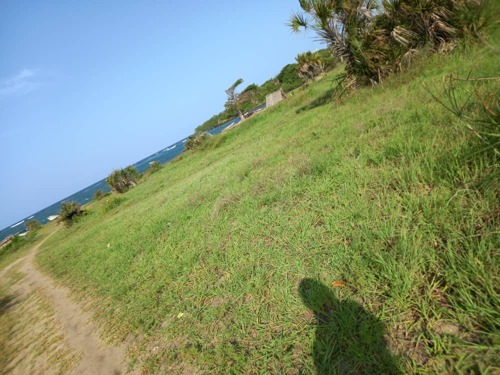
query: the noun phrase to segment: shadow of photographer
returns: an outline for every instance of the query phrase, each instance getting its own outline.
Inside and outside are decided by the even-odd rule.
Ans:
[[[306,278],[300,282],[299,292],[304,303],[314,313],[316,320],[316,335],[313,349],[316,368],[319,375],[334,374],[400,374],[398,361],[386,347],[384,336],[384,324],[376,317],[368,312],[359,304],[351,300],[339,300],[331,289],[314,279]]]

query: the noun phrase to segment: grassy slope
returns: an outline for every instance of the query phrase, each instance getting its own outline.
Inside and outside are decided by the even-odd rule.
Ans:
[[[78,224],[51,237],[38,258],[42,267],[91,303],[98,320],[107,327],[110,336],[120,340],[132,334],[130,354],[148,372],[219,372],[230,367],[234,373],[285,372],[289,374],[334,368],[344,373],[346,368],[371,373],[402,370],[414,372],[487,371],[497,364],[494,350],[498,347],[498,313],[494,302],[498,292],[499,211],[498,164],[490,154],[477,152],[477,141],[429,96],[424,84],[439,92],[443,76],[452,72],[465,76],[472,68],[474,76],[498,76],[496,51],[486,48],[430,58],[426,64],[379,87],[363,89],[343,102],[299,110],[323,96],[331,87],[330,75],[279,105],[212,140],[208,148],[181,157],[117,200],[106,198],[90,207],[88,215]],[[298,289],[303,279],[312,278],[319,296],[313,309],[322,324],[317,326]],[[388,344],[396,358],[380,351],[379,322],[384,322]],[[347,280],[347,286],[333,290],[323,287],[336,280]],[[325,349],[331,349],[330,363],[320,363]],[[322,313],[335,317],[321,319]],[[331,298],[327,305],[319,300]]]
[[[29,251],[36,243],[54,230],[55,230],[55,223],[48,223],[40,228],[34,236],[29,234],[25,237],[19,238],[19,242],[15,243],[11,243],[10,245],[1,247],[0,250],[0,270],[14,262],[28,253]]]

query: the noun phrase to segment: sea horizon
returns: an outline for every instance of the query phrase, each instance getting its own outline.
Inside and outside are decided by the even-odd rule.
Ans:
[[[106,177],[52,204],[45,208],[11,224],[0,231],[0,242],[9,236],[23,234],[27,230],[25,225],[26,221],[34,219],[43,225],[51,221],[50,217],[58,214],[61,208],[62,202],[69,201],[74,201],[82,205],[88,204],[93,200],[93,196],[96,191],[101,190],[105,192],[111,191],[110,187],[106,184]],[[150,162],[156,162],[164,165],[179,155],[185,150],[185,143],[189,137],[188,136],[148,156],[131,165],[136,168],[139,173],[142,173],[150,167]],[[221,133],[226,128],[239,122],[240,118],[236,117],[207,132],[214,135]],[[265,103],[249,111],[253,113],[265,108]]]

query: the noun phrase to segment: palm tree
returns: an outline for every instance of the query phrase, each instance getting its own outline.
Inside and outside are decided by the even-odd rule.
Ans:
[[[106,183],[115,191],[119,193],[123,193],[127,191],[132,187],[136,186],[136,182],[138,174],[137,170],[133,166],[129,166],[124,169],[115,170],[110,174],[106,180]]]
[[[378,7],[379,0],[298,0],[303,12],[293,14],[288,25],[295,32],[310,28],[315,31],[320,40],[326,42],[333,52],[345,62],[347,74],[356,78],[357,83],[378,83],[388,74],[401,68],[403,62],[415,49],[426,45],[438,50],[448,45],[460,36],[477,34],[477,29],[484,25],[483,14],[485,0],[382,0],[382,9]]]
[[[310,28],[316,32],[320,40],[326,43],[333,53],[346,63],[346,69],[349,74],[361,75],[365,69],[364,40],[370,31],[377,6],[377,1],[373,0],[298,0],[303,12],[293,14],[288,25],[294,32]]]
[[[245,117],[240,107],[240,94],[237,94],[235,90],[236,90],[237,86],[244,82],[241,78],[236,81],[226,90],[225,91],[228,97],[227,101],[225,105],[226,109],[232,109],[232,108],[236,109],[239,115],[240,119],[244,121]]]
[[[297,73],[299,77],[308,80],[312,80],[316,77],[323,73],[324,69],[324,64],[322,58],[318,52],[313,53],[309,51],[308,52],[297,55],[296,59],[297,65]]]

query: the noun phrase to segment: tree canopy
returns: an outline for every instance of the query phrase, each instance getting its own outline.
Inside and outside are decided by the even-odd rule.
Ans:
[[[245,119],[244,113],[242,111],[240,106],[240,102],[243,96],[242,93],[236,93],[236,89],[240,84],[244,82],[241,78],[236,81],[225,91],[227,95],[227,101],[225,104],[225,108],[231,110],[236,110],[241,120]],[[245,91],[248,96],[249,91]]]

